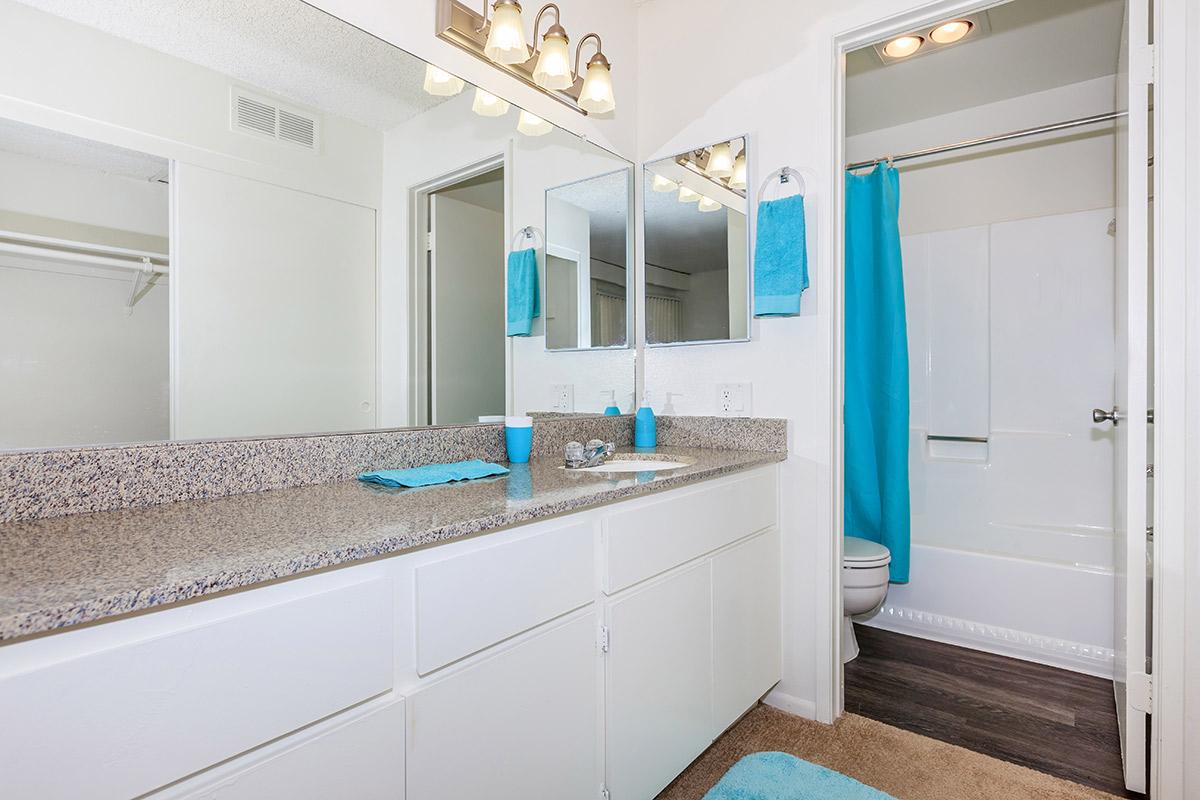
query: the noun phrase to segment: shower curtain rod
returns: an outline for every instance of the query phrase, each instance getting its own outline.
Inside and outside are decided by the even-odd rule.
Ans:
[[[847,164],[845,169],[854,170],[872,166],[882,161],[895,162],[910,160],[989,144],[1114,120],[1127,116],[1127,112],[1117,111],[1080,118],[986,137],[962,141],[957,143]]]

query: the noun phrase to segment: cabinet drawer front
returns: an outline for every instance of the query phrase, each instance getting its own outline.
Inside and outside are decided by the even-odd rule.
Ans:
[[[390,689],[394,672],[392,594],[389,581],[377,579],[293,599],[152,638],[136,640],[12,676],[0,681],[0,706],[8,719],[22,722],[0,726],[0,766],[6,796],[38,798],[125,798],[145,793]],[[110,625],[138,623],[136,619]]]
[[[529,537],[416,567],[416,636],[418,673],[423,675],[589,603],[595,596],[594,526],[589,521],[534,534]]]
[[[777,516],[776,489],[776,470],[769,469],[714,487],[703,487],[666,498],[659,502],[612,514],[604,522],[604,536],[607,567],[604,578],[604,592],[611,594],[775,524]]]

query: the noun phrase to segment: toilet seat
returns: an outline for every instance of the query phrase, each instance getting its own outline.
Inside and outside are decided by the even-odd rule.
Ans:
[[[843,567],[851,569],[865,569],[882,567],[890,564],[891,556],[890,552],[884,545],[858,537],[844,536]]]

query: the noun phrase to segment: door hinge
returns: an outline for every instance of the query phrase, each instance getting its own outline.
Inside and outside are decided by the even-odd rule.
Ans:
[[[1155,477],[1155,468],[1154,464],[1147,464],[1145,473],[1147,478],[1151,478]]]
[[[1145,673],[1130,673],[1127,678],[1127,695],[1129,705],[1139,711],[1150,714],[1152,710],[1153,688],[1152,676]]]
[[[1154,44],[1148,44],[1140,48],[1136,48],[1136,65],[1131,62],[1131,72],[1135,68],[1134,77],[1138,83],[1153,85],[1155,81],[1155,72],[1156,50]]]
[[[601,800],[610,800],[610,793],[605,784],[601,784],[599,793]]]
[[[598,646],[601,653],[608,653],[610,648],[610,639],[609,628],[606,626],[600,626],[598,637]]]

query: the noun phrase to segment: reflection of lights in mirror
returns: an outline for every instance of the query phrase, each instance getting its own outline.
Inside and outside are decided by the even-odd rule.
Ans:
[[[737,138],[732,140],[718,143],[686,153],[681,154],[674,159],[677,164],[705,181],[722,189],[730,191],[744,197],[746,186],[746,174],[745,143],[744,138]]]
[[[521,110],[517,128],[520,133],[530,136],[541,136],[549,133],[555,128],[552,124],[525,110]]]
[[[697,192],[689,187],[685,186],[680,186],[678,192],[678,201],[682,203],[690,203],[697,202],[701,199],[701,195]]]
[[[722,208],[722,204],[717,201],[707,197],[701,197],[700,201],[697,207],[698,210],[703,213],[708,213],[716,211]]]
[[[472,106],[472,110],[478,115],[486,117],[497,117],[505,115],[509,111],[510,103],[482,89],[477,88]]]
[[[678,184],[671,180],[660,175],[654,175],[652,181],[652,191],[661,193],[674,192],[678,189]]]
[[[465,88],[465,81],[431,64],[427,64],[423,87],[425,92],[433,96],[446,97],[457,95]]]
[[[733,157],[729,143],[723,142],[712,146],[709,152],[705,172],[710,176],[716,178],[727,178],[731,176],[733,171]]]
[[[728,182],[730,188],[743,190],[747,189],[746,157],[744,152],[738,155],[734,162],[733,170]]]

